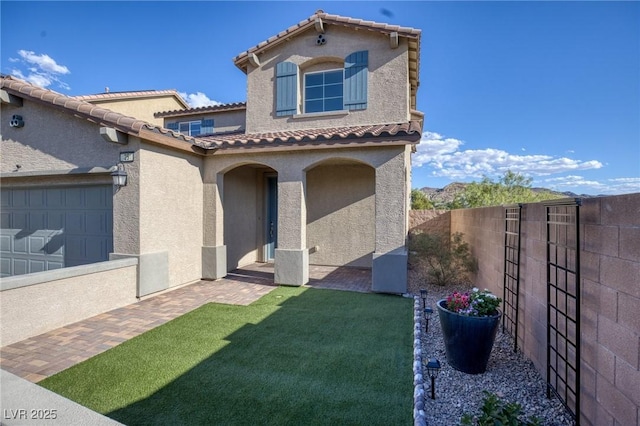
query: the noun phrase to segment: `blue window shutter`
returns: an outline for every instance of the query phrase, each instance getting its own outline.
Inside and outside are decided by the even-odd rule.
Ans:
[[[166,128],[170,130],[176,131],[176,133],[179,129],[179,124],[178,122],[174,122],[172,123],[167,123]]]
[[[346,109],[351,110],[367,109],[367,85],[368,63],[368,51],[359,51],[348,55],[345,59],[345,67],[344,71],[345,75],[344,84],[344,104]]]
[[[201,122],[201,134],[205,135],[214,133],[214,120],[212,119],[202,119]]]
[[[276,65],[276,116],[283,116],[292,115],[297,112],[297,68],[296,64],[289,62],[281,62]]]

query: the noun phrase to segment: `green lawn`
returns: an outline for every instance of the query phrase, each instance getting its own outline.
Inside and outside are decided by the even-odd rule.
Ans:
[[[342,425],[408,425],[412,423],[412,300],[402,297],[326,290],[280,287],[249,306],[208,304],[41,382],[40,385],[128,425],[140,424],[283,425],[337,424]]]

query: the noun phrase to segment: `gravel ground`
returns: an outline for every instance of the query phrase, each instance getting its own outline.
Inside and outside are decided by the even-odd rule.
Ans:
[[[429,323],[428,332],[421,335],[423,368],[430,357],[438,359],[442,367],[435,384],[436,399],[431,399],[430,379],[425,376],[424,391],[424,410],[428,426],[442,425],[446,426],[457,425],[464,413],[479,413],[484,395],[483,391],[493,392],[507,402],[521,403],[523,416],[536,416],[541,419],[543,425],[554,426],[574,425],[572,418],[557,398],[547,399],[545,381],[537,371],[532,363],[519,352],[513,352],[513,339],[499,329],[486,372],[482,374],[474,375],[459,372],[448,365],[436,307],[437,300],[441,299],[457,288],[451,287],[437,287],[427,285],[428,294],[427,305],[432,307],[435,311]],[[420,282],[425,282],[418,272],[410,271],[409,290],[412,295],[419,294]],[[467,291],[469,287],[461,287],[457,290]]]

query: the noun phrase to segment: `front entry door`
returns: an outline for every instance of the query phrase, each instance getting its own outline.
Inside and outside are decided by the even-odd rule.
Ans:
[[[266,222],[266,261],[273,261],[275,256],[275,250],[277,247],[277,213],[278,205],[277,182],[277,177],[271,176],[267,178],[267,184],[266,205],[267,209]]]

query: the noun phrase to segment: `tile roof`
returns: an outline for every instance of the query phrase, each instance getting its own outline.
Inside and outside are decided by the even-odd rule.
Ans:
[[[175,89],[168,89],[166,90],[156,90],[134,91],[112,92],[108,92],[96,94],[74,96],[73,98],[89,102],[96,101],[121,99],[159,97],[169,95],[176,97],[179,102],[184,105],[185,109],[190,107]]]
[[[198,114],[209,112],[231,111],[240,110],[246,110],[246,102],[236,102],[234,103],[220,104],[216,105],[199,107],[195,108],[191,108],[184,110],[177,110],[158,112],[154,113],[154,117],[158,118],[161,117],[173,117],[189,115]]]
[[[0,81],[0,88],[19,97],[58,108],[98,124],[113,127],[125,133],[173,146],[179,148],[191,148],[192,138],[160,127],[141,120],[118,113],[98,105],[92,104],[76,97],[71,97],[46,89],[35,86],[11,76],[1,76]],[[159,140],[156,135],[161,137]]]
[[[321,18],[324,22],[332,24],[380,32],[389,34],[396,31],[399,36],[420,40],[421,30],[408,27],[404,27],[371,21],[367,21],[338,15],[328,14],[320,9],[308,18],[294,25],[262,42],[246,51],[241,53],[234,58],[234,64],[246,72],[246,62],[250,53],[258,53],[282,42],[289,38],[306,30],[315,25],[316,18]]]
[[[250,55],[257,54],[274,47],[286,41],[290,38],[305,31],[314,26],[317,19],[320,18],[324,23],[343,26],[358,29],[362,29],[386,34],[397,33],[399,37],[403,37],[408,39],[409,59],[409,72],[411,92],[411,107],[416,109],[416,95],[419,84],[420,44],[421,30],[409,27],[404,27],[371,21],[369,21],[325,13],[323,10],[317,10],[313,15],[297,24],[292,26],[249,49],[237,55],[233,60],[236,66],[246,73]]]
[[[261,147],[275,148],[284,147],[288,149],[320,145],[325,146],[368,143],[383,144],[392,142],[417,144],[421,137],[421,121],[411,121],[406,123],[351,126],[317,129],[306,129],[277,132],[246,134],[242,132],[232,132],[196,137],[187,136],[135,118],[127,116],[93,104],[49,90],[37,87],[16,78],[1,76],[0,81],[0,88],[19,97],[61,109],[92,122],[116,128],[121,131],[150,141],[182,150],[203,153],[207,150],[217,151],[231,149]]]
[[[195,137],[194,143],[206,149],[219,149],[217,150],[260,147],[273,147],[278,146],[297,147],[318,145],[359,144],[367,142],[383,143],[390,139],[408,141],[413,144],[418,143],[421,137],[421,126],[419,121],[411,121],[406,123],[353,126],[317,129],[306,129],[277,132],[247,134],[238,132]]]

